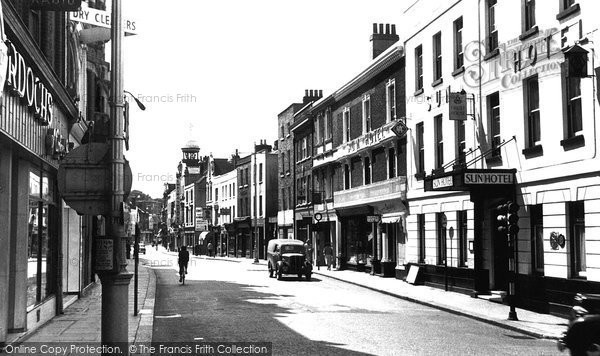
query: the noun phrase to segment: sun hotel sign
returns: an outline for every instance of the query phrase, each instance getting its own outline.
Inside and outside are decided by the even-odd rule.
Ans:
[[[444,174],[425,177],[425,191],[469,191],[478,188],[489,189],[495,187],[507,187],[515,184],[515,169],[469,169],[463,168]]]

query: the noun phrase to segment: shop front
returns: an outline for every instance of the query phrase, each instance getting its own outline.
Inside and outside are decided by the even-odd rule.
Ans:
[[[235,244],[236,248],[235,253],[235,257],[245,257],[249,258],[252,257],[252,234],[253,236],[252,227],[252,220],[248,217],[243,218],[234,218],[235,234]]]

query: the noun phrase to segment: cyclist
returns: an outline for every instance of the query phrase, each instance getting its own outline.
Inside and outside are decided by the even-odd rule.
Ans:
[[[179,272],[180,278],[179,282],[182,282],[185,277],[184,275],[187,273],[187,269],[189,260],[189,253],[186,248],[186,246],[182,246],[180,249],[178,256]]]

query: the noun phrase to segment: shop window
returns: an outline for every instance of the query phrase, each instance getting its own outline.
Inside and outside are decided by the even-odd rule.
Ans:
[[[436,159],[435,163],[437,168],[442,168],[444,161],[444,155],[443,132],[443,115],[438,115],[434,118],[435,136],[436,145],[435,147]]]
[[[441,36],[441,32],[437,32],[433,37],[433,64],[434,74],[433,78],[435,82],[442,78],[442,59]]]
[[[417,217],[418,250],[418,263],[425,263],[426,254],[425,237],[425,214],[418,214]]]
[[[458,267],[467,267],[468,259],[468,238],[467,234],[468,232],[467,217],[467,213],[466,209],[461,211],[457,211],[458,252]]]
[[[584,201],[568,202],[569,226],[569,232],[571,263],[571,276],[574,278],[587,278],[586,257],[585,221],[584,206]]]
[[[446,262],[446,218],[445,213],[436,213],[437,237],[437,265],[444,265]]]
[[[453,25],[454,29],[454,69],[460,69],[464,64],[464,58],[462,38],[463,24],[463,18],[461,17],[455,20]]]
[[[543,205],[539,204],[530,206],[530,229],[532,268],[534,274],[544,276],[544,247],[543,224]]]
[[[415,91],[418,91],[423,90],[423,58],[422,45],[419,45],[419,46],[415,48]]]

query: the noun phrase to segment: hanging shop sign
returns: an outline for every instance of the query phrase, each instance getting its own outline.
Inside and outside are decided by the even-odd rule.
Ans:
[[[69,18],[70,20],[78,22],[106,28],[111,28],[111,14],[107,11],[90,8],[86,6],[78,11],[73,11],[69,13]],[[123,30],[125,35],[136,35],[138,34],[136,21],[129,19],[123,19]]]
[[[52,122],[53,116],[53,97],[41,80],[34,73],[33,69],[27,65],[23,56],[19,53],[11,42],[7,42],[8,48],[8,67],[6,73],[6,83],[12,92],[24,100],[33,112],[35,118],[39,120],[42,125],[48,125]]]
[[[467,102],[466,93],[456,92],[451,92],[449,95],[449,120],[458,120],[463,121],[467,119]]]
[[[63,12],[71,11],[75,11],[79,10],[81,6],[82,0],[30,0],[30,8],[33,9],[49,11],[65,11]]]

